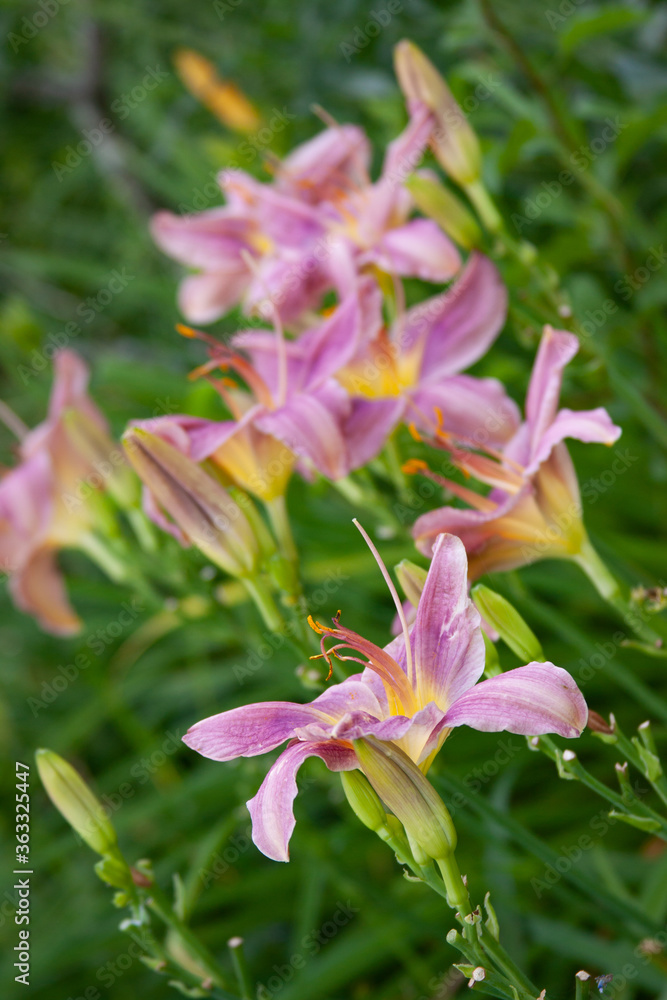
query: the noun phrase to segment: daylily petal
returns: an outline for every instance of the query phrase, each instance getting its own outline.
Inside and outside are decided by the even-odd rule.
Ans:
[[[249,219],[230,213],[229,207],[219,207],[197,214],[179,216],[167,211],[158,212],[151,221],[151,233],[157,245],[172,258],[186,265],[212,271],[220,268],[224,270],[240,261],[240,250],[253,253],[252,240],[254,225]]]
[[[620,427],[614,425],[607,411],[603,407],[588,411],[574,411],[567,409],[560,410],[547,430],[543,433],[533,454],[531,463],[526,470],[526,475],[530,475],[548,458],[556,444],[567,438],[573,438],[583,442],[592,443],[596,442],[611,445],[618,439],[622,432]]]
[[[396,743],[417,763],[421,763],[429,754],[437,741],[445,714],[433,701],[411,716],[394,715],[384,719],[379,719],[368,713],[355,710],[348,713],[332,728],[333,738],[349,741],[372,735],[383,741]]]
[[[415,623],[411,631],[416,677],[420,701],[423,705],[432,700],[444,710],[476,683],[484,671],[485,649],[480,627],[480,616],[468,596],[467,563],[465,547],[459,538],[451,534],[439,536],[433,550],[433,557],[418,607]]]
[[[576,336],[564,331],[556,331],[547,325],[542,336],[533,369],[526,398],[526,418],[531,430],[531,439],[533,451],[538,447],[542,437],[556,417],[561,389],[563,370],[579,349],[579,342]]]
[[[222,316],[240,300],[250,280],[249,272],[243,260],[239,259],[228,267],[186,277],[181,283],[178,294],[179,308],[188,321],[197,324],[208,324]]]
[[[516,432],[520,422],[520,413],[518,407],[507,395],[502,383],[492,378],[480,379],[465,375],[445,377],[436,384],[425,378],[418,388],[410,394],[415,406],[408,411],[417,426],[428,432],[437,422],[436,409],[442,417],[442,430],[481,446],[503,444]],[[430,418],[431,425],[425,422],[424,417]]]
[[[405,410],[406,402],[403,398],[373,399],[356,398],[351,401],[350,412],[343,422],[343,434],[347,446],[348,466],[350,471],[357,469],[376,457],[386,443],[391,433],[401,419]]]
[[[402,225],[387,230],[379,241],[372,254],[377,265],[383,270],[396,275],[417,277],[424,281],[437,282],[447,282],[456,274],[461,265],[460,256],[457,249],[434,221],[426,219],[414,219]]]
[[[197,723],[188,730],[183,739],[188,746],[208,758],[219,761],[228,761],[240,756],[251,757],[270,751],[293,737],[295,729],[317,722],[331,726],[333,720],[326,713],[315,708],[310,704],[303,705],[289,702],[264,702],[232,709],[209,717]]]
[[[371,151],[369,142],[363,130],[353,125],[337,125],[321,132],[312,139],[296,147],[280,164],[277,175],[278,186],[301,199],[313,203],[326,199],[334,199],[353,184],[357,185],[367,182]]]
[[[279,410],[269,411],[256,419],[256,426],[265,433],[270,434],[282,442],[296,454],[307,459],[325,476],[333,480],[346,476],[349,471],[346,443],[341,430],[341,417],[349,411],[349,400],[344,390],[332,379],[310,394],[303,393],[293,396]]]
[[[54,634],[64,636],[73,635],[80,631],[82,623],[70,604],[66,593],[64,579],[57,565],[54,550],[42,548],[33,552],[28,561],[9,577],[9,586],[13,599],[18,607],[35,618],[43,629]]]
[[[253,825],[252,839],[261,852],[275,861],[289,861],[288,845],[295,826],[293,803],[298,790],[295,775],[301,765],[308,757],[319,756],[331,771],[351,770],[358,766],[357,758],[352,748],[333,742],[312,743],[308,742],[297,742],[290,745],[280,756],[268,773],[257,794],[247,802]]]
[[[486,256],[476,252],[471,255],[461,276],[450,290],[437,297],[429,299],[408,311],[401,337],[401,347],[406,352],[425,339],[421,370],[422,378],[431,382],[448,375],[456,374],[469,367],[485,353],[498,335],[505,321],[507,306],[507,292],[497,268]]]
[[[549,662],[541,663],[535,662],[485,680],[460,697],[448,710],[443,723],[449,727],[466,725],[483,732],[507,731],[524,735],[555,733],[567,738],[578,737],[586,724],[588,712],[583,696],[569,673]]]

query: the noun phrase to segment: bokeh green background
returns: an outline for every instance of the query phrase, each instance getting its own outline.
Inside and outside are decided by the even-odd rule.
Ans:
[[[585,511],[592,538],[626,582],[654,585],[667,579],[665,371],[665,269],[646,262],[664,259],[665,187],[665,7],[648,3],[500,2],[485,13],[473,0],[443,4],[406,0],[378,33],[368,26],[388,5],[312,0],[175,3],[144,0],[5,3],[0,13],[3,85],[0,248],[2,396],[29,425],[42,419],[50,386],[49,346],[70,320],[81,328],[70,344],[92,363],[94,395],[119,433],[128,419],[166,411],[207,412],[211,398],[184,378],[202,358],[201,349],[174,334],[177,268],[153,247],[146,228],[152,210],[213,203],[210,179],[236,156],[240,141],[188,94],[173,69],[173,52],[186,45],[206,55],[256,103],[267,121],[278,109],[289,121],[269,145],[278,156],[320,128],[311,105],[367,128],[379,152],[403,125],[406,116],[391,70],[392,47],[401,37],[412,37],[441,66],[460,101],[489,83],[493,92],[469,116],[483,141],[486,180],[502,208],[559,274],[591,336],[567,374],[563,402],[574,409],[605,404],[624,431],[619,447],[631,457],[627,471],[595,494]],[[306,766],[290,865],[275,864],[244,844],[249,821],[243,803],[256,789],[269,763],[264,758],[222,765],[198,758],[177,741],[187,726],[208,713],[252,700],[305,697],[291,656],[281,649],[240,684],[234,670],[261,641],[254,610],[242,605],[187,622],[131,660],[130,634],[149,619],[143,610],[119,636],[114,625],[131,594],[108,583],[81,556],[65,554],[73,600],[86,622],[81,637],[66,642],[44,635],[0,593],[3,779],[2,996],[152,998],[171,995],[170,987],[132,956],[107,890],[92,872],[93,857],[50,806],[33,775],[32,986],[13,983],[12,836],[13,760],[32,763],[35,747],[50,746],[77,764],[111,805],[123,848],[130,858],[151,857],[164,887],[178,871],[196,899],[192,923],[223,961],[228,937],[242,934],[254,975],[263,985],[297,954],[306,965],[270,994],[282,1000],[412,1000],[434,996],[455,954],[444,941],[450,918],[424,888],[403,880],[388,850],[348,814],[338,780],[317,763]],[[664,976],[631,955],[638,941],[666,923],[667,855],[648,836],[617,823],[603,834],[590,825],[604,807],[575,782],[559,781],[551,764],[512,736],[510,762],[494,768],[499,736],[464,730],[451,737],[434,770],[444,792],[486,764],[481,790],[454,814],[461,833],[461,864],[477,900],[490,888],[508,947],[552,997],[572,997],[572,974],[583,965],[598,975],[632,964],[638,976],[614,997],[667,996]],[[591,707],[616,714],[630,728],[652,716],[662,747],[667,723],[665,663],[622,648],[586,682],[580,670],[620,626],[574,566],[546,562],[490,582],[511,597],[539,633],[548,657],[578,676]],[[382,642],[393,614],[378,572],[349,520],[356,512],[326,484],[294,484],[289,498],[312,606],[322,618],[342,607],[349,625]],[[501,260],[514,305],[507,328],[478,372],[500,376],[522,401],[537,337],[517,272]],[[592,831],[594,844],[540,899],[530,882]],[[589,484],[609,470],[613,455],[603,447],[572,447],[580,478]],[[65,171],[67,153],[106,117],[115,122],[110,141]],[[585,734],[577,750],[602,780],[614,785],[613,755]],[[341,902],[359,911],[316,953],[303,939],[332,919]],[[80,651],[91,663],[46,706],[44,693]],[[407,536],[380,543],[388,564],[413,553]],[[611,118],[616,134],[592,160],[588,153]],[[160,82],[139,101],[130,97],[150,71]],[[187,561],[195,589],[207,591],[196,555]],[[554,182],[569,163],[576,180],[553,196]],[[105,291],[115,271],[126,284],[107,304]],[[1,432],[1,460],[11,463],[12,437]],[[619,917],[629,896],[643,919]],[[528,839],[511,824],[519,821],[537,840]],[[259,155],[250,168],[263,177]],[[217,328],[236,329],[237,316]]]

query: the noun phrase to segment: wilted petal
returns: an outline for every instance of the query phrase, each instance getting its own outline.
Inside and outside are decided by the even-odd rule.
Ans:
[[[187,745],[209,759],[220,761],[228,761],[240,756],[250,757],[266,753],[292,738],[296,729],[315,723],[332,726],[332,719],[323,711],[319,711],[311,705],[286,702],[265,702],[240,707],[208,717],[192,726],[182,739]]]
[[[507,731],[523,735],[535,735],[555,733],[568,738],[578,737],[586,724],[588,710],[582,695],[570,674],[549,662],[533,663],[484,680],[462,696],[450,707],[445,716],[444,725],[450,727],[466,725],[483,732]]]
[[[252,839],[261,852],[276,861],[289,861],[288,845],[295,826],[293,803],[297,793],[296,773],[301,765],[308,757],[319,756],[331,771],[351,770],[358,766],[357,757],[352,749],[333,742],[312,743],[308,742],[295,742],[283,752],[268,773],[256,796],[247,802],[253,825]]]

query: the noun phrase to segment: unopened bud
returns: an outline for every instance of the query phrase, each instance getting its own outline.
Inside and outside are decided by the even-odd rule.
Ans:
[[[344,791],[349,804],[357,816],[366,827],[375,832],[385,828],[387,824],[387,814],[378,796],[367,779],[358,769],[348,771],[341,771],[341,778]]]
[[[447,857],[456,847],[456,832],[449,814],[441,798],[414,762],[396,744],[386,743],[369,736],[353,741],[356,756],[364,773],[379,796],[403,825],[411,843],[419,846],[429,857],[437,859]]]
[[[503,640],[523,662],[544,661],[544,653],[536,636],[512,604],[499,594],[483,584],[477,584],[470,593],[476,606],[482,616],[498,633]]]
[[[424,174],[414,174],[406,180],[405,185],[410,192],[418,209],[426,216],[436,222],[444,232],[465,249],[474,249],[480,246],[483,238],[481,230],[474,217],[452,191],[442,185],[437,179],[429,177]]]
[[[137,506],[139,498],[139,484],[128,466],[118,443],[113,441],[103,428],[84,413],[74,408],[64,412],[63,421],[72,449],[80,455],[90,468],[89,478],[92,483],[99,484],[99,488],[110,494],[121,509]]]
[[[121,890],[127,890],[131,887],[132,881],[130,869],[118,851],[112,855],[107,855],[95,864],[94,869],[99,878],[107,884]]]
[[[416,608],[418,605],[427,577],[427,570],[404,558],[395,568],[396,575],[407,600]]]
[[[46,749],[38,749],[35,754],[38,772],[43,785],[51,801],[79,836],[96,852],[101,855],[116,854],[118,850],[116,834],[106,814],[105,808],[74,768],[65,760],[53,751]]]
[[[441,75],[420,49],[414,43],[403,39],[395,48],[395,71],[401,88],[409,105],[421,104],[426,106],[434,115],[435,125],[431,143],[435,156],[448,174],[457,183],[463,186],[479,181],[481,174],[481,153],[477,137]]]
[[[257,569],[259,550],[257,539],[245,514],[222,486],[194,462],[160,437],[135,426],[126,432],[123,441],[130,462],[159,505],[167,512],[188,540],[202,551],[206,557],[232,575],[241,576],[254,573]]]

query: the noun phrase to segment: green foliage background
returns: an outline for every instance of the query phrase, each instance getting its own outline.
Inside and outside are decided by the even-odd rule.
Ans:
[[[3,106],[0,346],[3,397],[29,425],[42,419],[50,386],[49,339],[73,319],[81,328],[70,344],[92,363],[94,394],[119,434],[127,420],[161,411],[210,413],[211,398],[184,377],[203,358],[199,347],[174,334],[177,268],[154,248],[146,230],[151,210],[194,204],[218,170],[238,155],[239,142],[185,91],[170,62],[177,46],[193,46],[241,86],[269,120],[277,108],[291,117],[269,146],[279,156],[321,127],[309,108],[317,102],[338,119],[362,123],[380,151],[403,125],[404,111],[391,68],[392,46],[410,36],[435,60],[462,102],[482,82],[495,87],[469,119],[482,138],[487,182],[501,206],[557,272],[592,333],[567,373],[563,402],[574,409],[605,404],[624,433],[617,447],[630,456],[629,469],[592,495],[585,512],[592,539],[626,583],[665,584],[666,463],[664,265],[650,271],[646,261],[664,258],[666,121],[665,7],[645,2],[603,3],[546,0],[492,4],[508,33],[489,23],[474,0],[444,4],[407,0],[375,38],[368,19],[387,5],[314,0],[177,3],[146,0],[56,0],[56,13],[28,40],[26,25],[41,8],[37,3],[8,3],[1,10]],[[308,765],[289,866],[270,862],[251,846],[206,885],[201,877],[249,828],[243,802],[254,793],[269,763],[265,758],[222,765],[199,758],[177,742],[189,724],[214,711],[255,700],[305,697],[292,657],[280,649],[240,684],[234,671],[262,641],[253,608],[239,604],[187,621],[136,655],[130,635],[149,621],[145,611],[119,637],[111,627],[132,594],[108,583],[83,557],[67,553],[71,594],[86,623],[81,637],[67,642],[44,635],[1,594],[3,790],[11,803],[13,760],[32,764],[35,747],[50,746],[77,764],[112,805],[122,847],[130,858],[151,857],[164,887],[178,871],[191,892],[193,926],[224,961],[227,938],[242,934],[253,973],[263,985],[297,954],[307,961],[274,995],[283,1000],[412,1000],[432,996],[455,955],[444,941],[450,918],[423,887],[404,881],[388,850],[354,820],[342,799],[339,780],[318,763]],[[591,824],[604,808],[579,783],[560,781],[550,763],[510,736],[515,752],[454,814],[461,835],[460,862],[477,900],[490,888],[508,948],[552,997],[570,997],[576,969],[618,974],[628,962],[636,973],[615,998],[667,996],[664,973],[632,956],[638,941],[666,925],[667,855],[649,836],[617,823],[602,834]],[[38,788],[33,765],[32,986],[13,984],[12,811],[3,814],[2,996],[128,998],[170,996],[166,982],[132,959],[109,893],[92,872],[93,855],[75,837]],[[629,731],[650,716],[663,749],[667,716],[665,662],[622,647],[586,681],[580,670],[620,626],[574,565],[545,562],[489,582],[515,602],[541,637],[547,656],[578,677],[591,708],[616,714]],[[293,484],[289,498],[312,606],[322,618],[342,607],[348,625],[382,643],[393,615],[382,580],[350,521],[355,512],[327,484]],[[500,260],[515,304],[503,336],[477,370],[503,378],[522,402],[538,331],[523,306],[518,272]],[[498,753],[498,736],[463,730],[452,736],[438,760],[436,783],[448,794]],[[87,155],[72,169],[53,168],[106,116],[115,121],[113,156]],[[530,883],[589,834],[596,844],[539,898]],[[609,470],[613,455],[601,446],[572,448],[581,481],[589,484]],[[614,786],[613,754],[585,733],[577,751],[602,781]],[[359,910],[314,956],[303,939],[331,919],[341,901]],[[168,75],[123,118],[109,110],[157,67]],[[617,136],[580,171],[572,157],[602,134],[607,119],[620,124]],[[47,705],[48,688],[81,651],[91,664]],[[407,534],[380,544],[388,565],[413,552]],[[99,310],[99,296],[115,270],[128,276],[125,289]],[[212,585],[197,576],[202,564],[194,554],[187,561],[193,588],[205,595]],[[563,169],[573,169],[575,181],[552,196]],[[343,582],[324,602],[318,589],[326,579]],[[1,433],[1,459],[11,462],[11,435]],[[249,168],[263,176],[259,154]],[[217,328],[236,329],[237,316]]]

